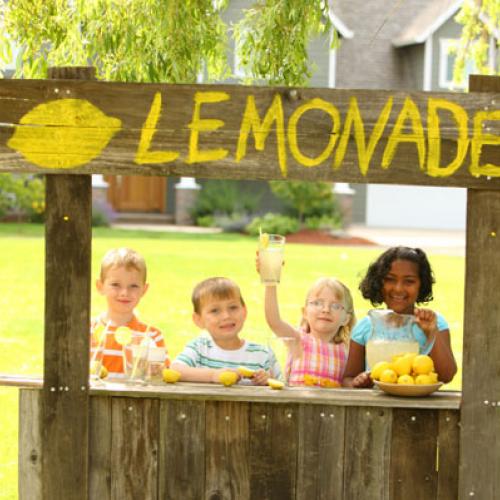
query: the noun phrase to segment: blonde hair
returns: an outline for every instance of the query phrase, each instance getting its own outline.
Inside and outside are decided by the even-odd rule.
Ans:
[[[236,283],[229,279],[224,277],[211,277],[197,284],[193,290],[191,298],[194,310],[198,314],[200,314],[203,303],[211,299],[225,299],[236,298],[240,301],[242,306],[245,306],[240,289]]]
[[[116,267],[123,267],[128,270],[135,269],[140,273],[144,283],[146,282],[147,272],[145,260],[139,253],[129,248],[123,247],[109,250],[104,256],[101,262],[100,276],[100,280],[104,281],[109,270]]]
[[[332,340],[333,343],[348,343],[350,338],[350,333],[356,322],[353,300],[350,290],[346,285],[336,278],[331,277],[321,277],[310,288],[306,296],[306,306],[312,295],[319,293],[324,288],[330,289],[343,304],[345,309],[345,312],[350,315],[349,322],[345,325],[340,326]],[[310,332],[310,326],[303,316],[301,322],[301,326],[305,332]]]

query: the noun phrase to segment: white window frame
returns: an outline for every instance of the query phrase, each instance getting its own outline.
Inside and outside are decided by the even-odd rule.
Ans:
[[[458,39],[444,38],[439,39],[439,79],[438,83],[440,88],[451,90],[462,90],[466,89],[468,82],[468,74],[474,73],[474,68],[467,72],[467,65],[469,61],[466,61],[466,74],[462,83],[456,83],[452,80],[448,80],[447,76],[448,70],[448,64],[449,48],[458,45],[459,41]],[[474,66],[473,61],[470,62]]]

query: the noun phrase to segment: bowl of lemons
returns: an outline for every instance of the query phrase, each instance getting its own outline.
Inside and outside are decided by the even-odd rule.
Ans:
[[[391,362],[382,361],[376,364],[371,371],[370,375],[373,380],[376,387],[389,394],[397,396],[416,397],[428,396],[438,390],[444,384],[438,380],[438,376],[434,369],[433,359],[425,355],[419,355],[415,353],[403,353],[393,357]]]

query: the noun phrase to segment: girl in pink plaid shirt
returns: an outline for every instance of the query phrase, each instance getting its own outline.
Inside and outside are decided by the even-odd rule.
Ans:
[[[286,343],[289,352],[285,374],[290,385],[312,385],[324,387],[340,387],[342,380],[347,357],[350,332],[356,321],[353,306],[352,296],[348,288],[338,279],[325,277],[316,281],[307,294],[305,304],[302,310],[302,319],[300,327],[296,328],[281,319],[279,310],[276,286],[266,286],[265,297],[265,314],[267,322],[272,331]]]

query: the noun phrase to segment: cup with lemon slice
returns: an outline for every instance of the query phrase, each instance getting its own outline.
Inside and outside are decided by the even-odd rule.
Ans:
[[[264,233],[261,232],[259,236],[259,269],[262,283],[266,285],[274,285],[279,284],[284,254],[285,237],[280,235]]]

